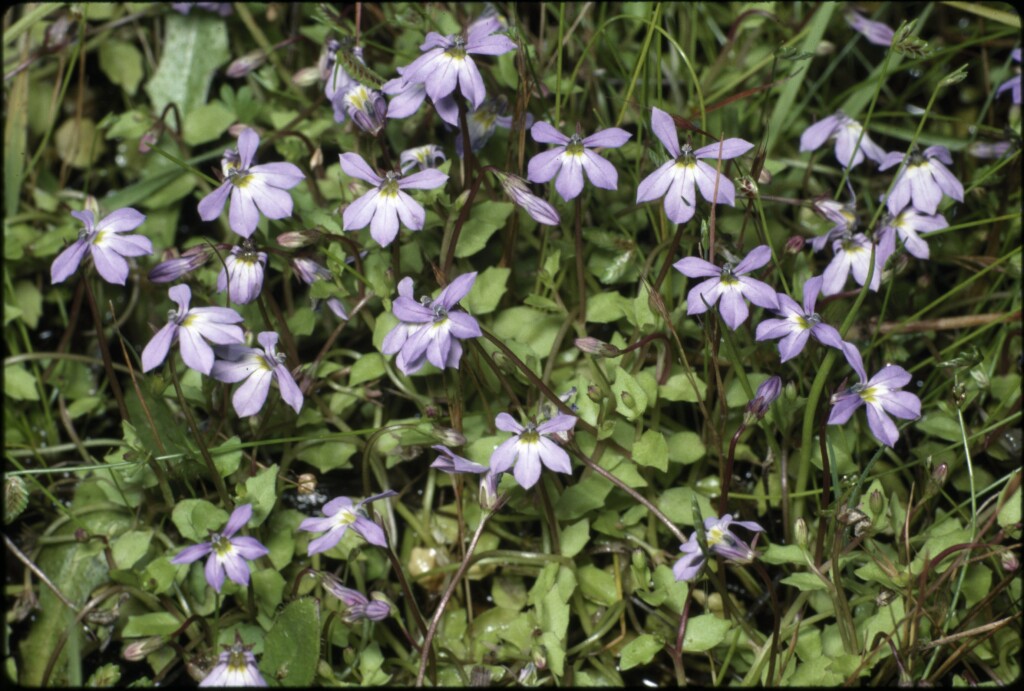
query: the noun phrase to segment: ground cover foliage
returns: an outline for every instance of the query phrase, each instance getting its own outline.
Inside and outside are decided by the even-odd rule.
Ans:
[[[4,13],[5,674],[22,685],[268,684],[273,685],[783,685],[1008,683],[1019,676],[1021,639],[1020,19],[1006,4],[954,3],[181,4],[147,3],[23,4]]]

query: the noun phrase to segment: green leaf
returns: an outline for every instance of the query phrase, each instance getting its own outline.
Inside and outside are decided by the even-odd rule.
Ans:
[[[625,316],[632,307],[630,301],[617,292],[603,292],[588,298],[587,303],[587,322],[598,323],[608,323],[613,322]]]
[[[81,169],[90,168],[104,154],[106,147],[106,141],[100,134],[95,122],[89,118],[65,120],[54,134],[54,146],[58,155],[67,165]]]
[[[461,301],[471,314],[478,316],[494,312],[506,291],[507,280],[512,270],[506,267],[490,267],[479,273],[469,294]]]
[[[514,204],[510,202],[485,201],[474,205],[466,222],[462,227],[455,252],[456,258],[463,258],[471,256],[484,249],[491,236],[500,228],[504,226],[508,217],[514,208]]]
[[[134,44],[114,39],[106,39],[99,44],[99,62],[100,68],[111,82],[123,88],[129,96],[134,96],[143,77],[143,56]]]
[[[186,120],[184,126],[184,140],[190,147],[219,139],[228,128],[235,120],[235,114],[218,101],[198,106]]]
[[[382,355],[378,353],[367,353],[354,362],[350,372],[349,385],[353,386],[379,378],[385,374],[385,368],[384,359]]]
[[[642,634],[625,645],[620,654],[619,670],[623,671],[651,662],[655,655],[663,649],[665,642],[662,637],[651,634]]]
[[[681,401],[695,403],[704,399],[706,392],[706,385],[696,374],[692,378],[696,385],[696,389],[691,383],[691,377],[684,373],[671,375],[666,383],[659,387],[659,397],[665,400],[674,402]]]
[[[691,618],[687,625],[683,643],[683,652],[701,652],[709,650],[724,641],[729,632],[733,629],[733,623],[726,619],[722,619],[713,614],[703,614]]]
[[[246,480],[243,491],[239,492],[239,504],[251,503],[253,507],[252,517],[248,524],[251,529],[262,524],[275,504],[277,496],[276,489],[278,466],[275,464],[259,472],[257,475]]]
[[[5,395],[15,400],[39,401],[35,378],[20,364],[8,365],[4,367],[4,389]]]
[[[277,571],[273,569],[261,569],[251,574],[251,580],[254,596],[261,611],[268,616],[272,616],[282,601],[286,583],[284,577]]]
[[[112,545],[112,553],[116,566],[121,569],[130,569],[146,554],[153,539],[153,530],[144,530],[142,531],[130,531],[126,532],[115,540]]]
[[[632,457],[638,464],[655,468],[665,472],[668,468],[668,444],[663,434],[653,430],[647,430],[633,446]]]
[[[706,518],[718,514],[711,506],[710,500],[706,495],[698,493],[690,487],[675,487],[667,490],[661,494],[658,500],[658,507],[669,519],[678,524],[690,526],[695,525],[691,502],[695,496],[702,516]]]
[[[1018,483],[1011,497],[1003,497],[1003,503],[997,515],[997,521],[1000,526],[1016,539],[1020,535],[1022,493],[1020,483]]]
[[[210,532],[215,531],[225,525],[229,517],[228,512],[205,500],[199,499],[185,499],[178,502],[172,512],[171,519],[184,539],[196,542],[206,542]]]
[[[116,686],[121,677],[121,669],[116,663],[109,663],[100,667],[90,676],[85,685],[88,688],[108,688]]]
[[[122,634],[126,638],[136,638],[171,634],[179,628],[182,622],[175,616],[168,612],[154,612],[129,617]]]
[[[265,678],[278,680],[282,686],[291,687],[309,686],[313,679],[320,654],[320,606],[313,598],[302,598],[287,605],[266,636],[263,656],[260,662],[260,668]]]
[[[18,281],[14,287],[14,300],[21,312],[20,317],[30,329],[37,329],[39,318],[42,314],[42,293],[34,284],[28,281]]]
[[[781,583],[789,585],[802,591],[824,590],[828,589],[828,585],[824,582],[817,575],[809,573],[794,573],[781,579]]]
[[[392,677],[381,669],[385,662],[385,658],[381,652],[378,644],[375,641],[361,650],[359,656],[359,668],[363,686],[385,686]]]
[[[730,383],[727,388],[726,399],[727,406],[731,408],[736,408],[745,407],[752,398],[746,392],[739,377],[735,377]],[[771,376],[770,375],[761,373],[752,373],[747,375],[748,382],[754,393],[758,387]]]
[[[613,574],[589,563],[588,564],[577,569],[580,590],[585,597],[599,604],[611,607],[619,598],[616,592],[615,578]]]
[[[667,439],[668,459],[673,462],[684,464],[691,464],[704,457],[706,449],[698,434],[690,431],[682,431],[672,435]]]
[[[236,436],[232,436],[223,443],[210,449],[211,456],[219,474],[223,477],[227,477],[236,471],[241,464],[242,456],[241,442],[240,438]]]
[[[588,519],[584,518],[576,523],[562,530],[560,537],[561,552],[563,556],[570,558],[575,557],[585,546],[590,538],[590,524]]]
[[[162,52],[156,72],[146,84],[145,89],[156,113],[161,113],[168,104],[176,104],[183,121],[187,121],[190,114],[199,106],[206,103],[210,86],[216,70],[230,59],[226,26],[222,19],[195,12],[186,17],[169,12],[163,17],[165,30]]]
[[[297,453],[297,458],[308,463],[323,472],[339,468],[350,468],[351,464],[349,460],[357,451],[357,447],[349,442],[339,441],[328,441],[307,446]]]

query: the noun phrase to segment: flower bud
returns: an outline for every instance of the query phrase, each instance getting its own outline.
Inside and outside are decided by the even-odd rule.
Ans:
[[[586,353],[603,357],[615,357],[621,354],[621,350],[615,346],[592,337],[576,338],[574,344],[580,350]]]
[[[467,440],[465,436],[456,429],[435,425],[432,428],[432,432],[435,438],[442,444],[449,446],[462,446],[466,444]]]
[[[560,218],[553,206],[530,192],[525,180],[515,175],[509,174],[497,170],[493,171],[497,176],[505,191],[515,204],[525,209],[532,218],[539,223],[551,226],[559,226]]]
[[[164,637],[160,636],[155,636],[134,641],[124,647],[122,654],[122,658],[128,661],[135,662],[144,660],[147,656],[163,647],[165,643]]]
[[[782,389],[782,384],[780,376],[772,376],[761,384],[758,388],[753,399],[748,404],[746,408],[746,414],[759,420],[764,418],[771,404],[779,395]]]
[[[808,543],[808,528],[805,520],[802,517],[795,520],[793,532],[795,543],[803,549],[807,549]]]
[[[227,78],[241,78],[262,66],[266,61],[266,54],[261,50],[254,50],[238,58],[231,62],[225,72]]]
[[[315,474],[311,473],[303,473],[298,477],[297,488],[298,494],[303,495],[313,494],[317,490],[318,480]]]
[[[152,130],[145,133],[140,139],[138,146],[139,153],[144,154],[149,153],[151,149],[158,141],[158,135]]]
[[[639,412],[638,404],[636,400],[630,392],[623,390],[620,395],[623,404],[633,412]]]
[[[771,184],[773,178],[772,174],[766,168],[762,167],[760,171],[759,171],[757,183],[761,185]]]
[[[751,177],[743,175],[737,179],[737,188],[740,193],[747,197],[754,198],[758,196],[759,192],[758,185]]]
[[[796,400],[797,396],[797,389],[795,384],[792,380],[785,385],[784,389],[784,393],[786,401],[791,402]]]
[[[604,398],[604,397],[600,389],[595,385],[588,385],[587,390],[587,395],[589,399],[595,403],[600,403]]]
[[[784,248],[785,253],[790,254],[797,254],[802,251],[806,243],[805,239],[801,236],[792,236],[786,241]]]
[[[292,83],[299,87],[307,87],[315,84],[322,79],[319,69],[315,66],[300,69],[293,74],[291,78]]]
[[[323,167],[324,158],[322,148],[317,146],[310,158],[309,165],[310,169],[317,169]]]
[[[878,517],[884,509],[884,498],[881,492],[877,489],[872,491],[869,497],[869,507],[873,516]]]
[[[316,241],[319,231],[304,230],[302,231],[289,231],[279,234],[276,239],[277,244],[282,247],[289,249],[298,249],[309,245]]]
[[[1012,573],[1017,571],[1020,567],[1020,562],[1016,555],[1011,551],[1005,551],[1000,555],[1001,565],[1004,571]]]
[[[478,498],[481,507],[486,510],[491,511],[495,510],[499,506],[498,485],[500,479],[501,473],[488,472],[481,477]]]
[[[206,245],[197,245],[183,252],[180,256],[167,259],[156,265],[149,273],[149,280],[154,283],[167,283],[178,279],[205,264],[212,255],[212,250]]]
[[[86,195],[83,207],[83,211],[91,211],[96,219],[100,219],[100,212],[97,199],[92,195]]]
[[[359,127],[372,136],[376,136],[384,127],[387,111],[387,103],[379,91],[370,89],[362,85],[358,85],[347,91],[342,100],[347,113]]]

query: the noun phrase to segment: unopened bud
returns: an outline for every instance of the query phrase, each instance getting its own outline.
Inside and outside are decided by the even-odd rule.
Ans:
[[[481,477],[478,498],[481,507],[486,510],[491,511],[498,507],[498,484],[500,479],[501,473],[488,472]]]
[[[772,174],[767,169],[762,167],[758,174],[758,178],[757,182],[761,185],[765,185],[771,183],[773,179]]]
[[[945,484],[948,476],[948,465],[945,463],[940,463],[933,471],[931,476],[934,483],[941,489]]]
[[[754,397],[748,404],[746,408],[747,415],[758,420],[763,419],[767,412],[771,404],[780,394],[782,387],[781,377],[777,376],[772,376],[760,385],[757,390]]]
[[[1006,551],[1000,555],[1001,565],[1004,571],[1009,572],[1016,572],[1020,567],[1020,563],[1016,554],[1010,551]]]
[[[315,84],[322,79],[319,68],[316,66],[301,68],[292,75],[291,80],[294,85],[301,87],[307,87]]]
[[[311,155],[309,163],[310,168],[313,169],[321,168],[323,166],[324,158],[322,148],[319,146],[317,146],[313,154]]]
[[[623,403],[629,409],[634,412],[638,412],[638,407],[637,403],[635,399],[630,392],[626,391],[622,391],[620,395]]]
[[[515,204],[525,209],[534,220],[543,225],[556,226],[560,225],[560,218],[554,207],[531,192],[525,180],[515,175],[496,170],[491,170],[499,179],[506,193]]]
[[[595,403],[600,403],[604,398],[604,396],[599,388],[595,385],[588,385],[587,390],[587,395],[589,399]]]
[[[261,50],[255,50],[238,58],[230,63],[225,73],[228,78],[240,78],[261,67],[266,61],[266,54]]]
[[[439,442],[447,446],[462,446],[466,444],[467,440],[465,436],[457,430],[451,428],[438,425],[434,425],[432,429],[432,433]]]
[[[85,211],[91,211],[97,221],[100,217],[100,213],[97,199],[92,195],[86,195],[84,202],[83,209]]]
[[[77,528],[74,532],[74,539],[78,542],[85,542],[89,540],[89,536],[85,529],[81,528]]]
[[[276,239],[277,244],[282,247],[290,249],[296,249],[308,246],[314,242],[319,234],[317,231],[312,231],[304,230],[302,231],[289,231],[279,234]]]
[[[615,357],[621,354],[621,350],[615,346],[592,337],[576,338],[574,343],[577,348],[586,353],[603,357]]]
[[[212,250],[206,245],[197,245],[187,250],[177,257],[171,256],[158,264],[149,272],[149,280],[154,283],[168,283],[184,276],[207,262],[212,255]]]
[[[784,248],[785,253],[790,254],[796,254],[802,251],[806,243],[805,239],[801,236],[792,236],[786,241]]]
[[[139,153],[146,154],[150,152],[152,147],[158,142],[158,135],[153,131],[147,131],[140,139],[138,146]]]
[[[869,507],[873,516],[878,517],[884,509],[884,498],[881,492],[877,489],[872,491],[869,497]]]
[[[298,494],[303,495],[308,495],[313,493],[317,490],[318,481],[316,475],[312,473],[303,473],[298,477],[297,488]]]
[[[784,390],[785,399],[789,402],[795,401],[797,397],[797,390],[796,386],[794,382],[790,381],[785,385]]]
[[[136,662],[144,660],[148,655],[158,650],[164,646],[165,642],[163,636],[155,636],[134,641],[128,645],[123,649],[122,656],[126,661]]]
[[[806,522],[802,517],[795,520],[793,531],[795,543],[803,549],[807,549],[808,541],[808,528]]]
[[[745,196],[750,198],[754,198],[758,196],[759,192],[757,183],[753,179],[748,176],[742,176],[737,179],[738,187],[738,191]]]

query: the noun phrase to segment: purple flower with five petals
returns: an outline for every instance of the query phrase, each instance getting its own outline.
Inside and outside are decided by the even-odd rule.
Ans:
[[[398,234],[401,224],[413,231],[421,230],[425,220],[425,212],[422,206],[406,193],[403,189],[435,189],[445,184],[449,177],[436,169],[427,169],[404,178],[400,173],[388,171],[385,177],[378,176],[360,155],[352,153],[340,154],[341,169],[348,175],[371,183],[375,187],[348,205],[343,212],[343,230],[348,231],[358,230],[370,225],[370,234],[381,247],[387,247]]]
[[[675,263],[674,268],[690,278],[709,278],[690,290],[687,296],[687,315],[703,314],[720,299],[719,308],[723,321],[734,331],[750,314],[744,298],[762,308],[779,309],[777,294],[769,285],[746,275],[771,261],[771,249],[765,244],[753,249],[744,259],[734,266],[729,262],[720,268],[703,259],[692,257],[685,258]]]
[[[342,602],[345,608],[341,618],[347,623],[351,624],[362,619],[368,619],[372,621],[381,621],[389,616],[392,610],[388,603],[380,600],[371,600],[356,590],[345,587],[337,577],[327,572],[320,572],[321,582],[325,590]]]
[[[636,202],[640,203],[664,197],[664,207],[668,218],[675,223],[684,223],[694,217],[697,187],[707,201],[719,204],[735,205],[735,189],[733,183],[725,176],[719,176],[716,169],[699,159],[730,159],[746,154],[754,145],[736,137],[713,143],[693,151],[689,143],[680,148],[677,131],[672,116],[656,107],[652,111],[651,122],[654,133],[673,157],[646,177],[638,186]]]
[[[129,272],[129,267],[125,257],[145,256],[152,253],[151,240],[140,235],[123,235],[143,224],[147,216],[132,208],[124,208],[113,212],[98,222],[94,222],[94,214],[90,210],[70,212],[72,216],[84,223],[85,228],[79,232],[78,239],[59,254],[51,264],[51,283],[56,284],[64,281],[77,269],[86,252],[90,252],[97,271],[101,277],[112,284],[125,285]]]
[[[430,467],[437,469],[449,474],[462,473],[469,473],[480,474],[488,472],[488,468],[482,465],[469,460],[455,453],[445,445],[434,445],[430,447],[440,454]]]
[[[397,67],[399,77],[385,82],[381,88],[382,92],[392,97],[388,105],[386,117],[392,119],[400,119],[408,117],[417,112],[426,97],[426,88],[423,82],[407,82],[403,77],[406,67]],[[453,127],[458,127],[458,105],[453,95],[449,95],[433,103],[436,111],[442,120]]]
[[[1018,73],[999,86],[996,92],[996,97],[1000,96],[1005,92],[1009,91],[1011,95],[1011,100],[1013,104],[1018,105],[1022,104],[1022,82],[1024,82],[1024,76],[1021,75],[1018,67]],[[1021,49],[1017,48],[1011,52],[1011,59],[1020,65],[1022,53]]]
[[[781,293],[777,294],[779,305],[778,313],[783,319],[766,319],[757,325],[755,340],[760,341],[781,338],[779,345],[780,361],[785,362],[799,354],[804,348],[810,336],[825,345],[842,350],[843,342],[840,334],[835,328],[822,322],[820,315],[815,312],[815,304],[821,288],[823,277],[817,276],[807,280],[803,287],[803,304],[802,308],[789,296]]]
[[[928,244],[918,233],[930,233],[948,227],[948,221],[940,214],[928,215],[920,213],[911,207],[907,207],[897,216],[888,213],[882,220],[878,232],[878,251],[886,257],[890,256],[895,250],[895,240],[897,233],[902,240],[907,252],[917,258],[927,260],[930,256]]]
[[[888,257],[879,246],[874,246],[864,233],[845,233],[842,237],[833,241],[834,258],[826,267],[823,273],[822,294],[826,296],[834,295],[843,290],[848,277],[852,273],[856,282],[863,286],[871,268],[871,258],[873,249],[875,264],[869,289],[876,292],[879,288],[884,264]]]
[[[380,499],[396,495],[393,490],[388,490],[355,503],[349,497],[337,497],[323,506],[324,517],[320,518],[311,517],[303,520],[299,526],[299,530],[314,532],[327,531],[322,535],[310,541],[307,552],[309,556],[326,551],[337,545],[350,526],[368,543],[382,547],[387,547],[387,538],[382,528],[358,511],[364,505]]]
[[[276,332],[262,332],[256,337],[263,349],[252,348],[242,345],[231,345],[217,349],[221,358],[215,362],[210,374],[213,378],[226,383],[246,382],[233,393],[232,404],[239,417],[248,417],[257,414],[265,403],[272,381],[276,379],[283,400],[298,414],[303,406],[303,395],[289,370],[284,364],[284,355],[275,350],[279,338]]]
[[[570,139],[546,122],[538,122],[530,129],[535,142],[557,145],[531,158],[528,165],[528,180],[537,183],[547,183],[557,174],[556,189],[565,201],[570,201],[582,193],[585,171],[591,183],[602,189],[613,190],[617,189],[617,171],[606,159],[592,151],[593,147],[620,148],[632,135],[621,128],[607,128],[586,137],[581,137],[578,123],[576,132]]]
[[[427,94],[435,104],[445,97],[451,95],[458,86],[463,96],[470,101],[474,109],[480,107],[486,95],[483,79],[471,55],[485,55],[498,56],[515,49],[517,45],[507,36],[495,33],[503,28],[499,19],[493,16],[479,19],[469,27],[465,37],[458,35],[443,36],[436,32],[429,32],[420,48],[424,53],[405,68],[402,77],[407,83],[424,83]]]
[[[224,646],[225,650],[221,652],[217,663],[199,684],[200,687],[266,687],[267,683],[261,675],[255,657],[251,651],[254,645],[245,645],[240,633],[236,630],[235,637],[235,643],[231,646]]]
[[[952,165],[952,158],[948,149],[940,145],[935,145],[927,148],[922,152],[913,151],[905,161],[903,152],[892,152],[886,155],[879,167],[880,172],[903,162],[887,201],[887,207],[891,213],[897,214],[910,205],[925,214],[931,215],[935,214],[944,194],[958,201],[963,202],[964,187],[944,165]]]
[[[801,136],[800,143],[800,152],[817,150],[830,138],[835,138],[835,155],[841,166],[852,168],[860,164],[866,156],[877,163],[881,163],[885,156],[885,151],[873,141],[860,124],[840,111],[806,128]]]
[[[232,247],[229,254],[224,259],[224,267],[220,272],[217,279],[217,293],[228,290],[229,300],[236,304],[248,304],[259,296],[264,278],[264,270],[267,260],[266,252],[256,250],[249,240],[244,240],[242,245]]]
[[[495,474],[507,472],[515,464],[513,475],[521,487],[528,490],[539,480],[542,465],[553,471],[572,475],[572,469],[568,454],[556,443],[547,437],[560,432],[567,432],[574,428],[578,418],[570,415],[560,414],[538,425],[531,421],[524,427],[507,413],[499,413],[494,422],[499,430],[515,434],[495,449],[490,458],[490,473]]]
[[[168,313],[168,322],[154,336],[145,347],[141,355],[142,371],[146,372],[160,365],[165,359],[172,344],[177,340],[180,344],[181,356],[186,365],[208,376],[214,366],[215,356],[207,340],[218,345],[240,344],[244,342],[244,333],[237,324],[244,320],[234,309],[220,307],[207,307],[189,308],[191,293],[189,286],[182,284],[169,288],[169,295],[179,308]]]
[[[910,420],[919,418],[921,414],[921,401],[915,394],[900,390],[912,380],[910,373],[897,365],[887,365],[880,370],[868,381],[862,359],[858,351],[852,347],[843,348],[848,361],[860,379],[859,383],[834,395],[831,400],[833,406],[827,424],[845,424],[859,407],[865,406],[869,428],[877,440],[890,447],[894,446],[899,437],[898,429],[889,415]]]
[[[392,305],[392,311],[401,322],[388,333],[382,344],[382,352],[386,354],[400,353],[395,364],[406,374],[416,373],[427,361],[439,369],[449,367],[458,368],[462,353],[461,339],[480,337],[482,333],[476,319],[464,311],[455,309],[458,302],[468,294],[477,276],[476,271],[456,277],[434,300],[424,296],[419,303],[412,298],[412,279],[403,279],[399,286],[399,296]]]
[[[732,532],[731,525],[736,525],[755,532],[763,532],[763,528],[754,521],[733,521],[731,514],[725,514],[721,519],[710,517],[703,519],[708,550],[730,561],[738,563],[750,563],[757,555],[750,545]],[[697,577],[707,558],[699,545],[697,530],[680,548],[684,555],[672,566],[676,581],[691,581]]]
[[[201,200],[198,207],[200,217],[205,221],[213,221],[220,215],[230,193],[229,225],[233,231],[246,238],[250,237],[257,228],[260,212],[269,219],[278,220],[291,216],[293,209],[293,200],[287,191],[300,183],[306,177],[296,165],[286,162],[252,165],[260,140],[259,136],[252,128],[246,128],[239,137],[237,153],[229,149],[222,160],[222,170],[226,179],[219,187]]]
[[[250,574],[248,561],[257,559],[269,553],[268,549],[255,538],[235,535],[252,517],[252,504],[246,504],[236,508],[232,513],[223,531],[219,533],[212,533],[210,541],[185,548],[170,561],[174,564],[190,564],[209,554],[205,567],[205,576],[208,583],[216,592],[220,594],[226,576],[239,585],[248,586]]]

